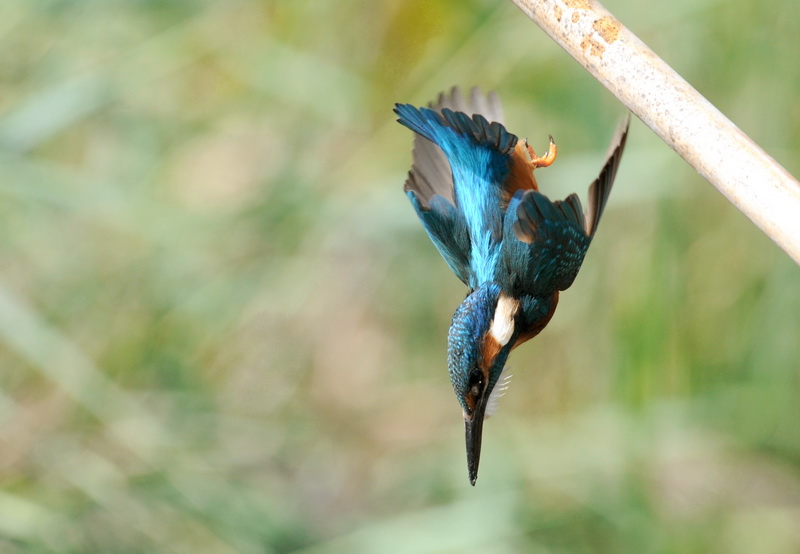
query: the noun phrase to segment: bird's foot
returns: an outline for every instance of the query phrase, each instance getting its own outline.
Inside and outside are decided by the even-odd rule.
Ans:
[[[557,147],[551,134],[549,137],[550,142],[549,143],[548,149],[545,155],[541,157],[537,156],[534,150],[528,143],[527,138],[525,141],[525,146],[531,158],[532,159],[528,162],[532,169],[550,166],[555,160],[557,156]]]

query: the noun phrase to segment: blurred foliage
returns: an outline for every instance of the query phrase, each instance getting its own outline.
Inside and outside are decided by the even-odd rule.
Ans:
[[[607,215],[582,272],[545,333],[512,355],[513,385],[486,431],[481,477],[475,489],[467,484],[461,417],[445,371],[445,332],[464,291],[429,243],[401,190],[410,157],[411,133],[394,123],[391,107],[395,101],[424,103],[455,84],[499,90],[510,129],[543,148],[551,131],[560,143],[560,162],[539,174],[544,189],[557,196],[584,190],[596,173],[622,106],[508,2],[442,0],[313,2],[5,0],[0,25],[0,544],[2,552],[650,552],[797,552],[800,548],[800,271],[785,255],[637,121]],[[800,173],[800,65],[797,60],[800,5],[794,0],[678,0],[670,3],[610,0],[605,5],[794,174]]]

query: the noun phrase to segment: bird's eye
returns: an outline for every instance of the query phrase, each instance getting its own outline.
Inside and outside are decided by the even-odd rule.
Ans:
[[[484,377],[483,372],[478,369],[473,369],[470,373],[468,381],[468,387],[470,394],[474,396],[478,396],[482,390]]]

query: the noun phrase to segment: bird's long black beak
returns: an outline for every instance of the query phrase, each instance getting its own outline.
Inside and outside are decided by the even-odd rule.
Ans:
[[[471,485],[475,485],[477,478],[481,451],[482,431],[486,407],[486,400],[484,395],[479,400],[473,412],[472,418],[465,417],[465,433],[467,460],[469,478]]]

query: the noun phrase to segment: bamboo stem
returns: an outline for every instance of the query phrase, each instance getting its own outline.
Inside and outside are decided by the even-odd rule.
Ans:
[[[601,5],[593,0],[511,0],[529,17],[608,89],[663,140],[750,219],[796,262],[800,265],[800,183],[729,120]]]

